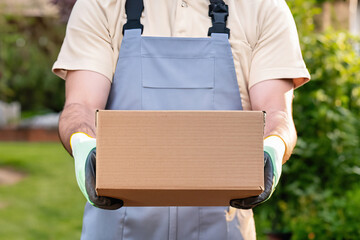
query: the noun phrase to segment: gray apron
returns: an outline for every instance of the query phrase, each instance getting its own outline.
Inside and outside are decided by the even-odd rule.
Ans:
[[[125,30],[114,77],[106,109],[121,110],[242,110],[241,99],[234,66],[232,53],[227,34],[212,33],[210,38],[143,37],[140,29]],[[255,239],[255,231],[252,210],[235,210],[228,206],[220,207],[123,207],[117,210],[105,210],[94,207],[87,203],[85,209],[83,220],[82,239],[107,240],[113,239],[122,240],[216,240],[239,239]]]

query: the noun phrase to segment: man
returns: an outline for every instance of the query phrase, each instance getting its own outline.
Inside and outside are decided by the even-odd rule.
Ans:
[[[76,176],[80,188],[88,202],[85,208],[82,239],[255,239],[255,228],[251,208],[267,200],[273,192],[281,174],[281,165],[288,160],[296,142],[296,133],[292,117],[292,106],[293,90],[309,80],[309,74],[302,59],[296,28],[290,12],[284,0],[230,0],[225,3],[220,0],[173,0],[145,1],[131,0],[78,0],[69,19],[66,37],[53,71],[66,80],[66,102],[60,118],[59,131],[61,139],[68,152],[74,156]],[[264,143],[265,191],[259,196],[246,199],[231,200],[231,207],[196,207],[124,208],[121,200],[97,197],[94,188],[94,177],[96,153],[95,109],[107,109],[166,110],[179,109],[202,110],[261,110],[267,112]]]

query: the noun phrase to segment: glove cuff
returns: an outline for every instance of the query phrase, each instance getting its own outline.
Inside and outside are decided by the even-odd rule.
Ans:
[[[274,187],[277,185],[280,178],[281,173],[282,169],[282,164],[286,149],[286,145],[282,138],[276,135],[272,135],[267,137],[266,137],[264,141],[264,151],[268,153],[270,156],[273,166],[274,176],[275,178]]]
[[[278,160],[279,159],[283,160],[284,157],[286,152],[286,147],[287,149],[285,142],[280,136],[276,135],[270,135],[264,139],[264,151],[266,151],[272,156],[270,157],[274,157]],[[275,156],[273,156],[272,152],[275,152],[273,153],[277,155]],[[267,151],[267,149],[269,150],[271,151]]]
[[[96,139],[91,137],[88,135],[82,132],[77,132],[72,135],[70,139],[70,142],[72,150],[72,154],[74,159],[75,167],[76,179],[78,183],[80,189],[85,197],[89,202],[89,203],[93,204],[89,199],[88,192],[87,194],[85,183],[86,183],[85,178],[85,171],[86,161],[88,157],[91,152],[96,146]]]
[[[80,143],[90,141],[94,141],[92,140],[96,139],[83,132],[75,132],[77,133],[73,133],[70,138],[70,146],[73,151],[74,146],[75,147]]]

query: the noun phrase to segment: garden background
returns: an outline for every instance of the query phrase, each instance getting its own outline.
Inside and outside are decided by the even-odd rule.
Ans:
[[[266,203],[254,209],[257,229],[258,239],[266,239],[265,232],[291,233],[294,240],[313,239],[360,239],[360,233],[360,175],[360,39],[350,34],[342,24],[332,19],[337,17],[335,9],[330,9],[330,25],[324,23],[323,6],[332,1],[310,0],[287,0],[297,25],[304,58],[312,77],[311,82],[295,91],[294,106],[294,119],[298,133],[298,142],[293,155],[283,168],[283,173],[278,187],[272,198]],[[0,239],[79,239],[84,199],[77,188],[73,170],[72,160],[59,143],[0,142],[0,168],[15,170],[24,178],[15,184],[0,184]],[[66,20],[74,0],[55,0],[52,2],[60,8],[60,15],[45,17],[19,15],[2,11],[0,18],[0,100],[7,102],[17,101],[21,103],[21,119],[62,110],[64,99],[64,82],[52,74],[50,69],[59,51],[65,32]]]

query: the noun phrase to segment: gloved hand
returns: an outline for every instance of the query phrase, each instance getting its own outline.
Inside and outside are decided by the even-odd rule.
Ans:
[[[96,176],[96,139],[89,136],[81,132],[77,132],[72,135],[70,139],[70,144],[72,149],[72,153],[75,161],[75,170],[77,182],[80,189],[87,200],[91,204],[99,208],[111,210],[117,209],[123,206],[123,200],[107,197],[101,197],[97,195],[95,190]]]
[[[265,190],[258,196],[241,199],[235,199],[230,201],[230,206],[241,209],[250,209],[264,202],[270,198],[276,187],[279,181],[281,173],[282,167],[282,160],[284,156],[286,150],[286,146],[284,142],[280,137],[276,136],[269,136],[264,141],[264,178]]]

